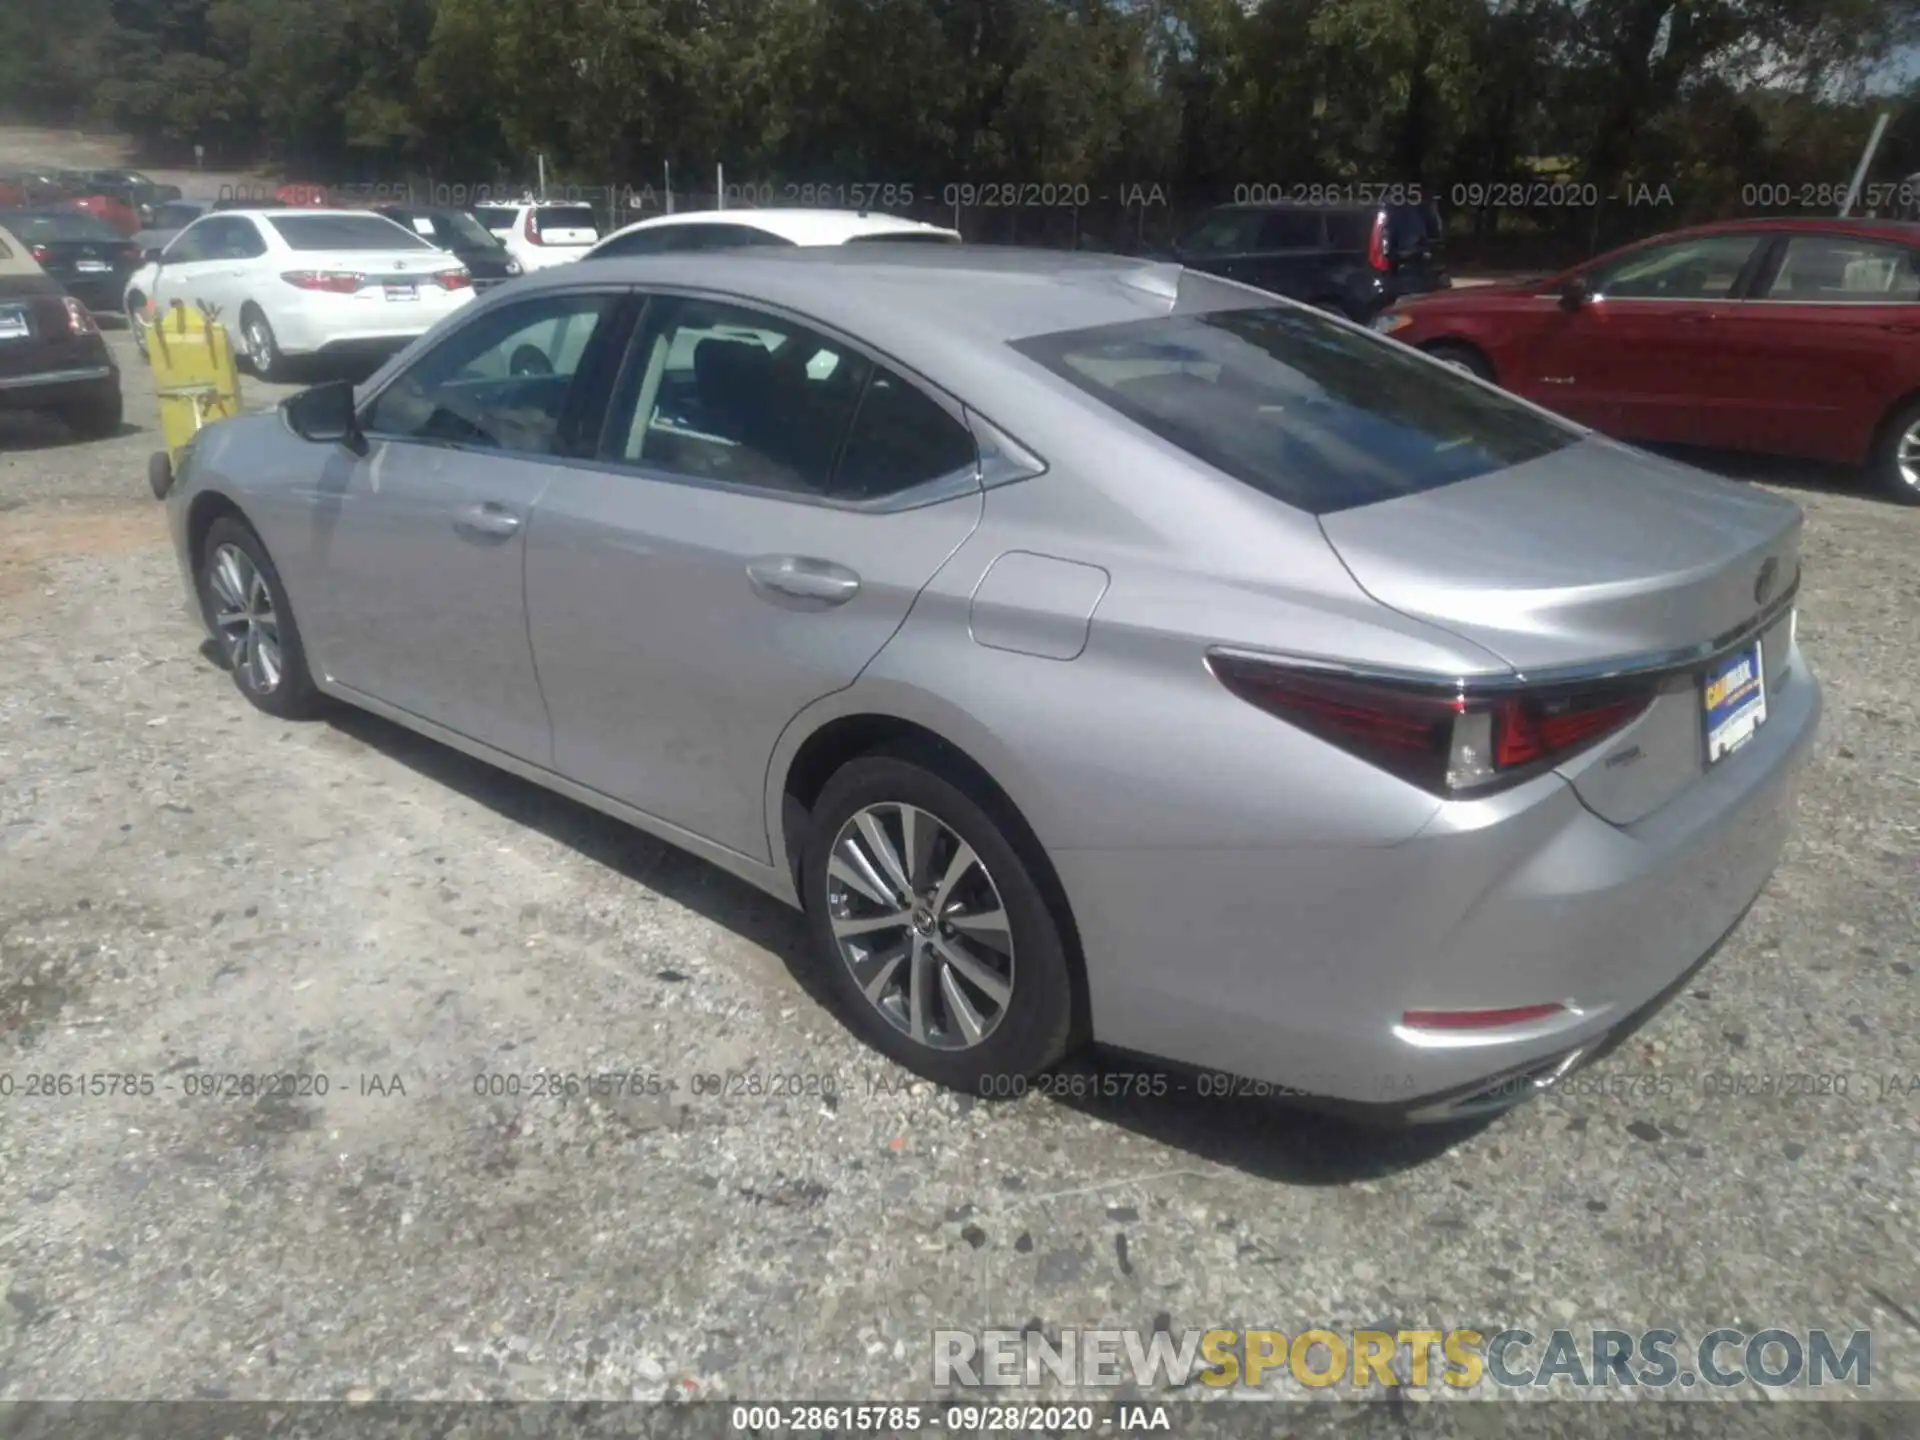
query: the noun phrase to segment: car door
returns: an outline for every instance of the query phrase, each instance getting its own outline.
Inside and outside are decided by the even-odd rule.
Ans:
[[[268,246],[260,230],[260,222],[248,215],[224,216],[218,237],[212,244],[215,254],[201,283],[203,291],[218,308],[228,327],[237,334],[240,310],[267,277],[262,274],[259,261],[268,254]]]
[[[604,288],[546,293],[488,309],[420,355],[362,407],[368,452],[357,458],[343,451],[316,496],[317,593],[302,597],[304,627],[314,632],[311,648],[332,678],[351,689],[519,758],[544,765],[550,760],[550,734],[527,635],[523,572],[527,531],[535,503],[575,450],[576,407],[586,405],[595,347],[620,306],[621,292]]]
[[[975,446],[953,403],[869,358],[858,346],[783,315],[710,299],[661,295],[651,300],[616,383],[596,467],[559,471],[541,498],[528,546],[527,597],[534,652],[553,724],[556,770],[702,838],[763,862],[771,859],[763,798],[767,769],[777,738],[800,709],[852,682],[898,627],[921,589],[978,523],[982,505]]]
[[[1635,248],[1584,271],[1589,297],[1574,310],[1560,309],[1557,295],[1541,295],[1544,317],[1521,354],[1508,388],[1603,431],[1638,440],[1709,445],[1731,444],[1739,424],[1744,386],[1740,357],[1726,349],[1725,321],[1757,272],[1766,235],[1751,231],[1684,236]]]
[[[1742,419],[1744,442],[1754,449],[1854,464],[1865,459],[1882,416],[1920,381],[1920,247],[1840,231],[1781,235],[1754,297],[1738,305],[1726,324],[1726,348],[1738,357],[1744,381]]]

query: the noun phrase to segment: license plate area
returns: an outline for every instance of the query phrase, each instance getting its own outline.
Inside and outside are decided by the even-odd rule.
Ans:
[[[25,309],[18,307],[0,307],[0,340],[19,339],[29,338],[31,333]]]
[[[384,296],[387,301],[412,301],[418,299],[418,287],[413,284],[401,284],[389,283],[384,286]]]
[[[81,259],[76,262],[76,271],[80,273],[95,274],[102,274],[109,273],[113,267],[109,262],[97,259]]]
[[[1711,767],[1748,743],[1768,717],[1763,648],[1758,640],[1709,664],[1702,677],[1702,706],[1707,765]]]

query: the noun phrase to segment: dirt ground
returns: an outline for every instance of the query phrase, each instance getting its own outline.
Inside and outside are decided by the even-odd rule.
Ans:
[[[1920,1399],[1920,1092],[1920,1000],[1920,516],[1860,495],[1847,475],[1744,466],[1809,510],[1802,643],[1828,689],[1828,717],[1785,863],[1727,949],[1651,1027],[1579,1086],[1483,1127],[1372,1137],[1252,1102],[1187,1099],[976,1101],[920,1086],[854,1043],[817,1001],[794,916],[715,871],[603,818],[365,716],[294,726],[255,713],[203,654],[142,468],[157,440],[155,399],[123,333],[130,426],[120,439],[75,445],[51,422],[0,422],[0,1398],[928,1396],[934,1326],[1530,1327],[1871,1329],[1875,1395]],[[541,1074],[630,1076],[618,1092],[535,1095]],[[1816,1094],[1788,1093],[1788,1076],[1845,1077]],[[696,1092],[696,1076],[745,1076],[729,1094]],[[291,1093],[269,1093],[257,1076],[300,1076]]]

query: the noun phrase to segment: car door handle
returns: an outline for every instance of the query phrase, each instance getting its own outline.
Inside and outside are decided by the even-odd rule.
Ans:
[[[1901,323],[1891,323],[1880,327],[1886,332],[1899,335],[1907,335],[1920,334],[1920,325]]]
[[[757,559],[748,565],[748,575],[755,592],[771,603],[799,609],[823,609],[850,601],[860,590],[860,578],[851,570],[828,561],[796,556],[776,556]]]
[[[1697,325],[1711,323],[1715,317],[1711,312],[1680,313],[1675,318],[1678,323]]]
[[[454,519],[454,528],[462,537],[477,543],[496,543],[513,537],[521,528],[521,519],[493,501],[462,510]]]

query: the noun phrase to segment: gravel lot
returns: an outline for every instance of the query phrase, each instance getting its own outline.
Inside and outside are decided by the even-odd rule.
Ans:
[[[1591,1074],[1665,1094],[1560,1093],[1486,1127],[1379,1137],[1246,1101],[982,1101],[931,1091],[855,1045],[813,996],[796,919],[750,890],[621,826],[366,716],[289,726],[252,711],[200,652],[142,464],[159,439],[149,378],[116,333],[128,384],[128,434],[82,447],[48,423],[0,419],[0,1073],[15,1085],[0,1114],[0,1398],[394,1397],[927,1397],[933,1326],[1340,1327],[1666,1325],[1696,1339],[1715,1326],[1872,1329],[1875,1395],[1920,1399],[1920,1118],[1920,983],[1920,515],[1861,497],[1848,476],[1746,465],[1809,510],[1802,642],[1829,689],[1828,718],[1792,847],[1771,886],[1723,953],[1651,1027]],[[638,1093],[549,1099],[477,1096],[475,1078],[632,1071]],[[188,1076],[286,1072],[328,1076],[325,1096],[186,1096]],[[1703,1075],[1844,1076],[1845,1096],[1709,1096]],[[822,1076],[836,1095],[695,1095],[694,1075]],[[133,1076],[135,1094],[26,1098],[29,1073]]]

